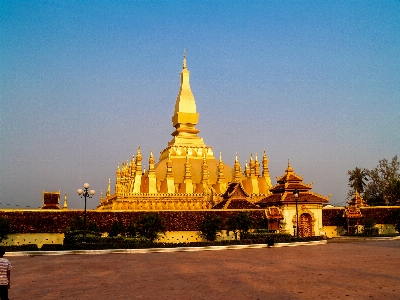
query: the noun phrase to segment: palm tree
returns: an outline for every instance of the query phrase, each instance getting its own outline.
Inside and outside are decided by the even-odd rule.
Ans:
[[[367,180],[368,182],[368,173],[366,169],[362,169],[357,167],[353,170],[349,170],[348,172],[349,178],[349,187],[351,187],[353,191],[356,190],[360,193],[363,193],[365,189],[366,183]]]

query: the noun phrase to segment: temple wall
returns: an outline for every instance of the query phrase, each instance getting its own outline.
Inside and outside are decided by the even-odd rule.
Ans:
[[[390,224],[391,220],[391,216],[393,213],[400,212],[400,206],[379,206],[375,207],[364,207],[360,208],[362,216],[359,221],[359,224],[362,224],[365,220],[370,219],[374,220],[376,223],[375,227],[379,229],[379,234],[392,234],[396,233],[396,231],[393,224]],[[345,221],[344,217],[345,207],[333,207],[329,208],[322,208],[322,221],[324,226],[322,230],[328,238],[347,234],[347,228],[343,227]],[[359,225],[358,231],[363,231],[363,226]]]
[[[200,237],[200,232],[198,231],[171,231],[166,233],[164,236],[160,236],[156,241],[157,242],[176,243],[185,242],[199,242],[206,241],[206,240]],[[217,241],[226,240],[234,240],[235,238],[234,234],[232,232],[228,235],[226,230],[222,230],[220,234],[217,235]]]
[[[2,241],[0,245],[5,246],[10,246],[17,245],[36,244],[40,249],[43,244],[63,244],[64,234],[62,233],[22,233],[20,234],[9,234],[7,239]],[[200,231],[167,231],[164,235],[160,235],[158,239],[154,242],[174,243],[197,242],[207,241],[200,237]],[[217,236],[217,240],[234,240],[235,238],[232,232],[229,236],[225,230]]]
[[[345,230],[347,229],[342,226],[324,226],[322,229],[321,234],[325,234],[327,238],[330,238],[343,235],[346,235],[347,231]],[[376,224],[375,227],[379,229],[379,234],[394,234],[397,232],[392,224]],[[360,224],[358,228],[359,232],[363,231],[363,226],[361,225]]]
[[[325,237],[330,238],[346,234],[346,230],[344,230],[343,226],[324,226],[321,231],[321,234],[327,236]]]
[[[8,234],[8,238],[0,243],[0,245],[5,246],[21,245],[30,244],[36,244],[40,248],[44,244],[63,244],[64,234],[60,233],[24,233],[20,234]]]
[[[239,212],[248,212],[252,219],[263,220],[266,212],[262,209],[253,209],[243,210],[240,209],[236,210],[184,210],[140,211],[101,211],[89,210],[86,212],[87,218],[87,223],[92,222],[96,224],[101,232],[108,232],[114,221],[121,221],[126,228],[131,222],[135,222],[141,218],[145,213],[159,213],[164,221],[168,231],[198,231],[198,226],[205,216],[214,214],[219,216],[224,220]],[[83,210],[11,210],[0,210],[0,215],[9,219],[10,223],[10,234],[35,233],[61,233],[70,225],[72,218],[83,217]]]

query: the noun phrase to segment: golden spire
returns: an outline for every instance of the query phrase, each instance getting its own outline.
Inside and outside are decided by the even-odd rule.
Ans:
[[[106,193],[106,197],[109,197],[110,195],[110,190],[111,192],[110,185],[110,177],[108,180],[108,185]]]
[[[120,194],[120,187],[121,181],[120,172],[121,174],[120,169],[120,165],[118,162],[118,165],[116,173],[116,177],[115,192],[116,194]]]
[[[137,151],[136,158],[136,169],[137,175],[142,173],[142,163],[141,165],[142,157],[140,149],[140,146],[139,146]]]
[[[67,198],[67,194],[64,194],[64,199],[63,208],[64,210],[68,209]]]
[[[142,159],[140,148],[140,146],[139,146],[137,151],[136,160],[137,161],[141,161]]]
[[[176,130],[171,135],[174,137],[168,146],[189,146],[204,147],[205,145],[202,139],[196,135],[200,132],[195,126],[198,122],[199,116],[196,109],[196,104],[189,82],[190,73],[186,65],[186,50],[184,50],[183,68],[180,75],[181,79],[180,89],[175,103],[174,114],[172,118],[172,123]]]
[[[133,172],[134,174],[135,168],[135,162],[134,155],[132,155],[132,157],[130,161],[130,168],[131,170],[130,169],[131,176]]]
[[[270,177],[268,165],[269,160],[268,159],[266,154],[266,150],[264,150],[263,158],[262,163],[263,167],[262,176],[264,177],[268,177],[268,178]]]
[[[287,173],[292,172],[293,172],[293,169],[290,165],[290,161],[288,158],[288,166],[286,171]]]
[[[149,172],[154,171],[154,166],[155,162],[152,150],[150,153],[149,162]]]
[[[240,164],[238,160],[238,155],[236,151],[236,156],[234,166],[234,180],[236,181],[240,181],[241,177],[241,171]]]
[[[246,159],[245,168],[245,175],[246,177],[250,177],[250,171],[247,160]]]
[[[250,169],[250,176],[253,177],[255,176],[255,163],[253,159],[252,153],[251,152],[250,163],[249,161]]]
[[[186,58],[186,50],[184,47],[184,52],[183,65],[183,69],[187,69]]]
[[[222,159],[222,152],[220,152],[220,157],[218,165],[218,175],[217,182],[221,182],[225,179],[224,174],[224,165]]]
[[[255,161],[255,176],[258,177],[260,176],[260,165],[258,161],[258,155],[256,152]]]

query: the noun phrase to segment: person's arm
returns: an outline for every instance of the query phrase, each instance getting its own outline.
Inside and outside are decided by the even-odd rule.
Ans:
[[[10,270],[7,270],[8,285],[8,290],[10,287]]]

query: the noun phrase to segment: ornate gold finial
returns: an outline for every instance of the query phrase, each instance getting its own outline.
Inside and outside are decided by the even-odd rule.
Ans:
[[[289,172],[293,172],[293,169],[290,165],[290,161],[288,158],[288,166],[286,171]]]
[[[219,159],[221,163],[222,161],[222,152],[220,152],[220,158]]]
[[[186,59],[186,50],[184,47],[184,52],[183,65],[183,69],[186,69],[187,68]]]
[[[236,152],[235,162],[238,162],[238,153]]]
[[[149,170],[155,169],[154,168],[154,164],[155,162],[152,150],[150,151],[149,164]]]
[[[67,194],[64,194],[64,198],[63,209],[66,209],[64,210],[68,209],[67,198]]]

